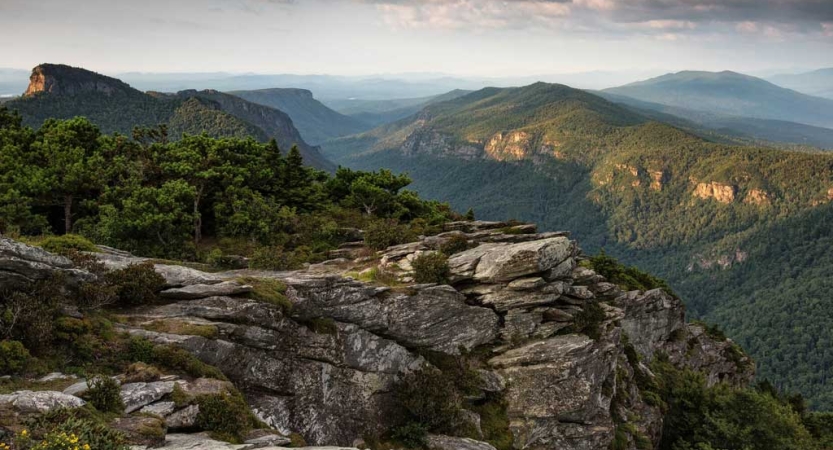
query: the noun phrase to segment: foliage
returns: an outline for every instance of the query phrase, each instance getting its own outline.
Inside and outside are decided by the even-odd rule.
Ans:
[[[199,412],[197,418],[197,425],[204,430],[211,431],[215,436],[228,441],[239,443],[252,426],[249,409],[245,401],[238,395],[223,393],[222,394],[197,396],[196,402],[199,407]]]
[[[452,235],[449,239],[440,246],[440,252],[446,255],[452,255],[466,250],[470,248],[470,244],[468,240],[465,236],[461,235]]]
[[[601,337],[601,332],[600,325],[607,318],[604,310],[597,301],[588,301],[583,306],[582,310],[574,315],[574,324],[570,327],[571,331],[584,334],[592,339],[597,340]]]
[[[29,427],[30,441],[38,440],[52,433],[64,433],[77,436],[79,445],[89,444],[91,450],[128,450],[126,439],[122,433],[109,427],[107,424],[109,417],[88,406],[75,409],[54,409],[29,421]]]
[[[423,424],[415,422],[409,422],[404,425],[391,429],[391,438],[395,441],[401,443],[406,448],[412,449],[427,448],[427,437],[428,431],[427,427]]]
[[[248,295],[252,299],[278,306],[286,313],[292,310],[292,304],[286,296],[287,287],[284,283],[277,279],[247,277],[243,277],[236,280],[243,284],[251,285],[253,289]]]
[[[112,378],[99,376],[91,379],[87,381],[88,388],[84,395],[85,399],[91,403],[96,409],[103,412],[118,413],[123,412],[125,407],[120,394],[121,390],[118,382]]]
[[[28,369],[28,365],[32,357],[27,349],[21,342],[12,340],[4,340],[0,342],[0,373],[7,374],[18,374]]]
[[[163,289],[166,280],[154,270],[154,265],[150,262],[128,265],[127,267],[109,272],[104,276],[105,282],[115,286],[117,295],[122,304],[133,305],[138,305],[150,303],[156,299],[156,293]]]
[[[450,271],[448,263],[448,259],[446,255],[442,253],[423,253],[414,259],[412,263],[414,270],[414,278],[417,283],[432,283],[445,284],[449,282]]]
[[[302,254],[296,251],[287,251],[279,246],[260,247],[254,251],[249,263],[249,267],[253,269],[278,270],[287,270],[298,269],[307,258]]]
[[[672,295],[674,295],[671,289],[666,282],[638,269],[632,266],[627,266],[620,263],[615,259],[607,255],[603,248],[598,254],[582,262],[587,267],[605,277],[608,281],[618,285],[625,290],[638,290],[645,291],[660,288]]]
[[[405,243],[411,240],[411,236],[407,228],[394,219],[389,219],[375,221],[367,225],[364,231],[364,240],[366,245],[372,249],[377,250],[383,250],[391,246]]]
[[[145,325],[144,328],[151,331],[173,334],[195,336],[199,336],[210,339],[218,338],[219,331],[216,326],[212,325],[196,324],[174,319],[166,319],[164,320],[157,320]]]
[[[71,250],[89,252],[98,252],[98,248],[89,240],[82,236],[70,234],[59,236],[50,236],[44,239],[39,243],[41,247],[50,252],[65,255]]]

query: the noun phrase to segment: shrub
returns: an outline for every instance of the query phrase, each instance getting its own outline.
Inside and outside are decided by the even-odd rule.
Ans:
[[[443,253],[425,253],[415,258],[412,264],[414,271],[414,278],[417,283],[434,283],[443,284],[448,283],[450,272],[448,264],[448,259]]]
[[[24,345],[18,341],[4,340],[0,342],[0,373],[5,374],[18,374],[25,371],[31,359],[31,355]]]
[[[249,267],[253,269],[272,270],[291,270],[300,268],[306,260],[299,252],[286,251],[282,247],[276,246],[260,247],[255,250],[249,262]]]
[[[431,368],[424,368],[406,375],[398,385],[395,392],[398,403],[402,406],[411,421],[422,425],[431,431],[442,431],[454,426],[457,422],[462,405],[462,398],[451,380],[438,370]]]
[[[364,231],[364,240],[366,245],[370,248],[376,250],[383,250],[391,246],[408,242],[412,237],[408,228],[399,224],[398,220],[390,219],[385,220],[378,220],[370,223]]]
[[[588,301],[584,306],[581,312],[574,315],[574,324],[572,328],[575,332],[582,333],[594,340],[598,340],[601,335],[601,331],[599,327],[606,318],[606,314],[597,301]]]
[[[40,242],[40,246],[47,251],[58,254],[65,255],[71,251],[82,252],[97,252],[99,251],[95,244],[82,236],[70,234],[59,236],[51,236],[46,238]]]
[[[147,330],[165,333],[181,335],[201,336],[209,339],[213,339],[217,337],[219,333],[218,328],[213,325],[194,324],[180,320],[170,319],[158,320],[143,326]]]
[[[401,443],[407,448],[414,449],[427,447],[427,439],[428,429],[422,424],[414,422],[410,422],[402,426],[393,428],[391,431],[391,438],[397,442]]]
[[[187,351],[170,345],[156,345],[146,339],[138,338],[132,338],[128,344],[126,359],[132,361],[137,361],[183,372],[195,378],[201,377],[227,380],[220,370],[201,361]]]
[[[218,438],[232,442],[242,442],[244,436],[252,427],[249,409],[244,400],[238,395],[224,393],[216,395],[205,395],[197,397],[196,402],[199,406],[199,412],[197,418],[197,425],[204,430],[210,431]]]
[[[78,441],[78,450],[85,449],[84,444],[88,444],[91,450],[127,450],[127,440],[122,433],[107,426],[107,417],[88,406],[75,409],[55,409],[33,419],[27,423],[33,437],[44,437],[54,433],[64,433],[68,435],[75,435]],[[51,449],[64,449],[64,447],[44,447]],[[40,450],[42,447],[34,447]]]
[[[170,396],[171,401],[173,401],[177,408],[181,408],[186,406],[194,399],[184,391],[179,383],[175,383],[172,392]]]
[[[440,252],[446,255],[452,255],[466,250],[470,248],[468,239],[464,236],[460,235],[453,235],[445,242],[440,246]]]
[[[114,271],[110,272],[105,275],[105,282],[115,286],[120,303],[131,305],[139,305],[151,302],[156,299],[156,293],[160,291],[165,285],[165,279],[155,271],[154,266],[150,261],[144,263],[136,264]]]
[[[98,376],[87,381],[88,389],[84,394],[84,398],[90,402],[96,409],[103,412],[120,413],[124,411],[125,406],[121,398],[120,393],[121,392],[119,383],[115,380],[109,377]]]
[[[141,362],[136,362],[129,365],[125,371],[125,376],[124,381],[128,383],[141,382],[150,382],[158,380],[163,375],[158,368]]]

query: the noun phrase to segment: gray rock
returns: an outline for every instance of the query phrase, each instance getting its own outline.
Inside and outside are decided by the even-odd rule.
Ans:
[[[4,237],[0,236],[0,286],[8,287],[17,286],[24,286],[40,280],[46,279],[57,273],[65,275],[67,283],[74,284],[95,280],[95,276],[88,272],[73,268],[73,264],[68,258],[52,254],[41,248],[32,246]]]
[[[192,396],[209,395],[218,395],[224,393],[230,393],[234,391],[234,387],[232,383],[226,381],[208,378],[199,378],[192,381],[179,383],[184,393]]]
[[[150,414],[162,417],[169,415],[175,411],[176,407],[175,403],[171,401],[161,401],[145,406],[138,411],[141,413],[146,414]]]
[[[129,383],[121,386],[121,396],[125,406],[125,413],[130,413],[157,401],[166,395],[172,392],[176,382],[172,381],[142,383]]]
[[[79,396],[83,395],[89,388],[86,380],[82,380],[71,385],[62,391],[63,393],[68,395]]]
[[[548,239],[514,244],[502,245],[484,254],[478,262],[474,275],[474,279],[480,281],[508,281],[524,276],[547,271],[566,259],[572,254],[573,246],[570,240],[565,237],[557,237]]]
[[[253,447],[245,444],[237,445],[211,439],[207,433],[197,433],[195,434],[167,434],[163,448],[167,450],[247,450]]]
[[[74,396],[55,391],[18,391],[11,394],[4,395],[0,395],[0,405],[4,405],[10,407],[15,411],[23,414],[40,413],[44,413],[56,409],[63,408],[74,409],[82,406],[86,403],[81,399]]]
[[[665,343],[675,331],[684,327],[684,311],[681,301],[671,296],[661,289],[655,289],[642,294],[637,291],[628,292],[616,299],[616,304],[624,309],[625,315],[621,323],[622,327],[630,342],[645,361],[649,362],[653,360],[658,343]]]
[[[77,379],[77,376],[73,375],[68,375],[58,372],[52,372],[38,379],[37,382],[44,383],[59,380],[68,380]]]
[[[185,408],[175,412],[165,417],[165,424],[170,429],[183,429],[196,427],[197,421],[197,417],[199,413],[199,405],[190,405]]]
[[[427,438],[428,448],[435,450],[495,450],[495,447],[485,442],[473,440],[474,439],[456,437],[441,435],[429,435]]]
[[[129,416],[115,419],[109,424],[111,428],[121,432],[127,438],[128,442],[155,447],[163,445],[165,441],[166,430],[163,422],[160,418],[144,416]]]
[[[164,298],[183,300],[187,300],[204,298],[216,296],[232,296],[245,294],[252,291],[252,286],[242,284],[236,281],[225,281],[217,284],[194,284],[178,288],[172,288],[161,292],[160,295]]]
[[[511,290],[517,290],[522,291],[536,289],[545,285],[546,281],[540,277],[532,277],[526,278],[517,279],[511,282],[506,287]]]
[[[491,306],[501,312],[512,309],[553,304],[561,297],[562,293],[566,286],[561,282],[554,282],[537,291],[522,291],[505,289],[500,291],[484,295],[479,299],[482,304]]]
[[[278,434],[266,434],[258,437],[251,437],[247,436],[247,438],[244,442],[244,444],[251,445],[253,449],[268,447],[277,447],[289,445],[291,441],[288,437],[282,436]]]

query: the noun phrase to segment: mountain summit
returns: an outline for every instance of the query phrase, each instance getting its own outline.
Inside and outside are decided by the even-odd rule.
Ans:
[[[297,145],[306,163],[320,169],[334,170],[334,165],[321,155],[318,148],[310,145],[304,140],[287,114],[274,108],[250,102],[234,96],[211,90],[198,91],[192,90],[182,91],[176,94],[144,93],[119,80],[84,69],[58,64],[41,64],[33,69],[28,87],[23,97],[7,102],[5,106],[18,111],[28,126],[38,127],[48,118],[68,119],[77,116],[86,116],[108,134],[115,132],[130,135],[135,127],[154,127],[167,123],[169,137],[176,139],[184,133],[193,134],[205,133],[214,137],[250,137],[262,141],[274,138],[284,151],[288,151],[293,145]]]

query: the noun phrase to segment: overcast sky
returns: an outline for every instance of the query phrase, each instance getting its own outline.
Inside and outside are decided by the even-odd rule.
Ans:
[[[459,75],[506,76],[590,71],[706,69],[754,72],[833,66],[833,0],[184,0],[0,0],[0,66],[27,69],[43,62],[66,63],[106,73],[131,72],[227,72],[361,74],[415,72],[440,72]]]

